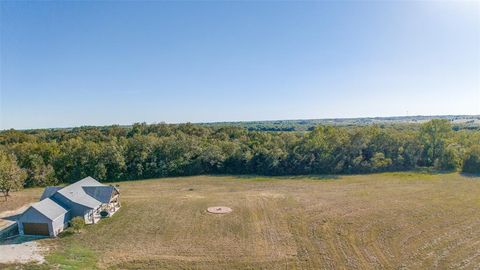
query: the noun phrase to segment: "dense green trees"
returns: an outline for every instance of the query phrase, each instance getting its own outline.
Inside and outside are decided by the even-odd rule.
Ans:
[[[10,191],[15,190],[22,188],[26,177],[26,173],[17,165],[16,157],[12,154],[9,154],[1,150],[0,151],[0,192],[2,192],[4,196],[5,200],[7,200]]]
[[[25,186],[42,186],[55,184],[59,182],[71,182],[90,175],[101,180],[137,179],[169,176],[203,174],[255,174],[278,175],[351,173],[363,173],[414,169],[418,166],[432,167],[443,170],[453,170],[462,169],[466,172],[480,172],[480,132],[473,130],[453,130],[448,120],[432,120],[421,125],[359,126],[319,126],[308,132],[280,132],[250,131],[244,128],[230,126],[212,127],[190,124],[173,125],[140,123],[129,127],[110,126],[104,127],[85,127],[69,129],[19,131],[11,130],[0,132],[0,148],[17,159],[18,165],[26,171]]]

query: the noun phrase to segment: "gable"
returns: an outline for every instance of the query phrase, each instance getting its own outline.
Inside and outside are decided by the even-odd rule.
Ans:
[[[114,193],[115,189],[113,186],[85,186],[87,187],[83,187],[84,191],[90,196],[103,203],[109,203]]]
[[[44,191],[40,199],[40,201],[46,198],[50,198],[53,195],[59,190],[63,188],[62,187],[52,186],[47,186],[44,190]]]
[[[20,216],[19,221],[29,223],[47,223],[52,221],[36,209],[32,207],[30,207]]]

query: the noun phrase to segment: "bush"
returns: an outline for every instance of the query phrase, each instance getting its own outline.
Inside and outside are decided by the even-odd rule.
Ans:
[[[480,173],[480,146],[476,145],[476,146],[471,147],[468,152],[464,161],[462,171],[466,173]]]
[[[81,217],[75,217],[70,221],[70,225],[76,233],[77,232],[78,232],[85,227],[85,222],[83,218]]]

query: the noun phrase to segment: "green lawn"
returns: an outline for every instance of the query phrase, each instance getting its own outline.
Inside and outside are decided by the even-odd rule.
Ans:
[[[112,218],[103,220],[97,225],[88,226],[82,233],[44,241],[52,250],[47,257],[48,264],[44,268],[57,267],[64,269],[104,268],[119,269],[334,269],[445,269],[480,268],[480,178],[448,174],[386,173],[382,174],[329,177],[237,177],[203,176],[120,182],[122,208]],[[217,205],[230,206],[234,212],[224,215],[206,214],[206,207]]]

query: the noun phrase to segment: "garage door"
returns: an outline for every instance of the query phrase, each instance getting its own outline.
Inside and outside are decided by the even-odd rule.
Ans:
[[[49,236],[48,224],[46,223],[23,223],[23,228],[24,234],[29,235],[42,235]]]

